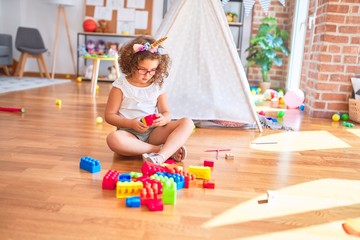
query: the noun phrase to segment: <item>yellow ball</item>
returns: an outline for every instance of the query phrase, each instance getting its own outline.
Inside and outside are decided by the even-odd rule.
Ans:
[[[284,98],[280,98],[279,101],[279,103],[283,105],[284,103],[285,105],[285,101]]]
[[[77,82],[81,82],[82,80],[82,78],[81,77],[77,77]]]
[[[71,77],[68,73],[66,76],[66,79],[69,79]]]
[[[103,118],[99,116],[99,117],[96,118],[96,122],[99,124],[103,123]]]
[[[58,98],[55,102],[56,105],[61,105],[61,100],[59,99]]]
[[[340,120],[340,115],[338,114],[333,114],[332,116],[332,120],[337,122],[338,121]]]
[[[99,85],[96,85],[96,90],[99,90]]]

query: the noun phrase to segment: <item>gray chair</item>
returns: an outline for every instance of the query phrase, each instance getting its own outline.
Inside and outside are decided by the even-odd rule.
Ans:
[[[0,34],[0,67],[2,67],[3,68],[6,75],[10,76],[10,74],[8,66],[12,66],[13,64],[12,44],[12,36],[7,34]]]
[[[15,44],[16,49],[21,52],[20,60],[15,73],[18,77],[20,79],[23,77],[24,69],[27,58],[35,58],[38,64],[41,77],[43,77],[43,73],[45,73],[46,78],[51,79],[47,69],[44,58],[43,54],[47,51],[40,33],[37,29],[33,28],[19,27],[17,31],[16,37]]]

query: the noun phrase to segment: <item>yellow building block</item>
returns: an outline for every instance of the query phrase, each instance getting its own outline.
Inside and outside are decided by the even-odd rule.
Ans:
[[[204,179],[209,180],[211,175],[211,168],[206,166],[189,166],[188,171],[188,173],[190,173],[194,174],[197,179]]]
[[[140,196],[141,190],[143,189],[143,185],[142,182],[117,182],[116,187],[116,194],[117,198],[125,198],[133,196]]]

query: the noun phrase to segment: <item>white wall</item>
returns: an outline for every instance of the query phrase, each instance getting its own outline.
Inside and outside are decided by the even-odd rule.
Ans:
[[[0,32],[10,34],[13,36],[13,42],[15,42],[16,33],[18,26],[38,28],[43,38],[45,45],[49,51],[45,56],[46,63],[49,71],[51,72],[52,64],[52,57],[55,38],[56,27],[57,9],[57,5],[49,4],[47,0],[0,0]],[[61,22],[57,47],[56,68],[55,73],[74,74],[69,48],[62,16],[61,14]],[[75,6],[71,7],[66,7],[66,13],[73,50],[73,53],[76,59],[77,43],[77,33],[83,31],[82,26],[82,22],[84,18],[84,5],[85,1],[81,0],[77,0]],[[153,19],[152,29],[154,34],[161,23],[163,11],[163,0],[154,0]],[[28,60],[26,66],[25,71],[38,71],[36,60]],[[19,60],[20,53],[14,48],[14,59]]]

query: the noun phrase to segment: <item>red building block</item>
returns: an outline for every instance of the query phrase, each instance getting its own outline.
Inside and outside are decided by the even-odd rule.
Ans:
[[[163,211],[164,207],[162,200],[163,199],[151,199],[153,200],[148,200],[147,205],[149,210],[152,211]]]
[[[212,180],[204,180],[203,183],[203,188],[214,189],[215,187],[215,182]]]
[[[213,167],[214,167],[214,161],[210,160],[204,160],[204,166]]]
[[[150,176],[156,173],[157,172],[165,172],[165,167],[145,161],[142,166],[141,169],[143,176]]]
[[[153,121],[157,119],[157,118],[156,114],[153,114],[146,116],[140,119],[142,120],[139,120],[147,126],[151,126],[153,123]]]
[[[116,184],[118,180],[119,172],[120,171],[114,170],[109,170],[105,175],[103,178],[102,184],[102,188],[105,189],[114,190],[116,188]]]

